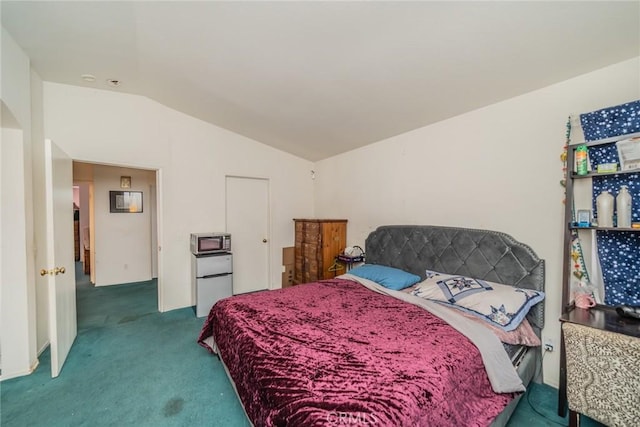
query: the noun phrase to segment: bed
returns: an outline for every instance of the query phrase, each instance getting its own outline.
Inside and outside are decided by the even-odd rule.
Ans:
[[[504,426],[531,380],[540,380],[541,353],[538,340],[544,324],[544,262],[526,245],[501,232],[438,226],[397,225],[379,227],[366,238],[365,249],[367,266],[396,269],[418,277],[420,281],[411,286],[397,290],[349,273],[335,278],[279,290],[239,295],[219,301],[211,310],[198,338],[198,343],[220,357],[251,424],[258,426],[302,426],[347,424]],[[482,283],[508,285],[509,291],[540,295],[525,312],[517,328],[506,333],[485,327],[468,312],[418,296],[434,272],[477,279]],[[501,335],[518,336],[515,343],[505,344]],[[518,334],[528,337],[523,346]],[[517,332],[526,325],[529,329],[527,333]]]

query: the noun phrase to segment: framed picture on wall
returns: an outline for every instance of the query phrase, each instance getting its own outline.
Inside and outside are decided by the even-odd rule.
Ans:
[[[120,179],[120,187],[124,189],[128,189],[131,188],[131,176],[121,176]]]
[[[143,193],[140,191],[109,191],[110,199],[110,213],[143,213]]]

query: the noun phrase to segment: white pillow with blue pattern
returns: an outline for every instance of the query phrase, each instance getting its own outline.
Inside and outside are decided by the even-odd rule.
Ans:
[[[450,275],[427,270],[425,280],[418,284],[412,292],[413,295],[440,303],[472,314],[506,331],[512,331],[519,325],[533,306],[545,298],[544,292],[505,285],[458,275]]]

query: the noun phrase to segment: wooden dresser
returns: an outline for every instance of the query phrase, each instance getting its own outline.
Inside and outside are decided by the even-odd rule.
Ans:
[[[347,220],[343,219],[294,219],[295,225],[295,263],[294,284],[298,284],[332,278],[339,274],[343,271],[333,269],[336,257],[346,247],[346,234]]]

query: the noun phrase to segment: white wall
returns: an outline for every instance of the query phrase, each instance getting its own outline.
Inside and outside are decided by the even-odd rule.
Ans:
[[[281,283],[281,248],[293,244],[293,217],[313,215],[313,188],[310,173],[312,163],[175,111],[143,97],[45,82],[44,87],[45,134],[76,160],[159,170],[158,200],[160,205],[159,220],[160,271],[159,276],[161,310],[167,310],[194,305],[194,300],[190,288],[190,270],[189,233],[196,231],[225,229],[225,175],[260,177],[269,178],[271,185],[270,287],[277,288]],[[252,268],[251,260],[245,260],[240,268]]]
[[[98,165],[93,165],[93,172],[95,221],[94,225],[95,235],[95,264],[91,266],[95,269],[95,285],[100,286],[145,281],[152,279],[151,258],[151,222],[149,200],[149,186],[155,182],[155,172],[151,171]],[[143,213],[110,213],[109,191],[122,191],[120,187],[120,179],[122,175],[131,177],[131,188],[123,191],[138,191],[143,192]]]
[[[560,315],[563,227],[563,189],[559,183],[562,177],[560,157],[565,141],[565,126],[568,116],[640,99],[640,57],[533,92],[319,162],[316,166],[315,195],[316,215],[320,217],[348,217],[348,245],[362,245],[369,232],[382,224],[428,224],[491,229],[505,232],[530,245],[538,255],[546,261],[546,325],[542,336],[552,338],[559,350],[560,330],[558,319]],[[559,375],[559,351],[555,351],[544,358],[545,382],[557,387]]]
[[[46,234],[45,211],[46,213],[45,198],[44,153],[44,139],[42,99],[42,79],[31,69],[31,107],[32,155],[33,209],[34,260],[35,273],[41,268],[47,267]],[[48,290],[48,280],[36,274],[35,279],[36,304],[29,308],[35,311],[37,330],[37,349],[39,355],[49,343],[49,332],[48,305],[49,301]]]
[[[19,130],[3,129],[2,154],[2,212],[0,228],[2,229],[2,268],[0,288],[2,305],[0,309],[0,335],[2,354],[2,380],[28,373],[37,365],[36,342],[36,297],[34,255],[32,157],[31,128],[31,76],[29,59],[8,33],[2,27],[1,34],[1,68],[0,96],[6,109],[12,116],[12,121]]]
[[[0,280],[2,284],[1,297],[2,334],[0,335],[2,354],[2,364],[3,378],[29,373],[28,322],[23,321],[27,319],[26,258],[24,190],[24,180],[15,180],[23,174],[23,130],[2,128],[0,151],[1,164],[0,215],[2,222],[0,233],[3,248],[2,252]],[[14,318],[23,320],[19,325],[14,325]]]
[[[85,238],[88,243],[89,219],[89,182],[81,181],[75,182],[75,176],[73,182],[79,186],[80,198],[80,206],[79,204],[80,212],[79,228],[80,250],[80,261],[84,263],[84,246]]]
[[[79,226],[80,230],[80,259],[84,264],[84,253],[85,245],[89,250],[90,226],[91,204],[93,180],[93,165],[79,162],[73,162],[73,184],[79,186],[80,196],[80,222]]]

